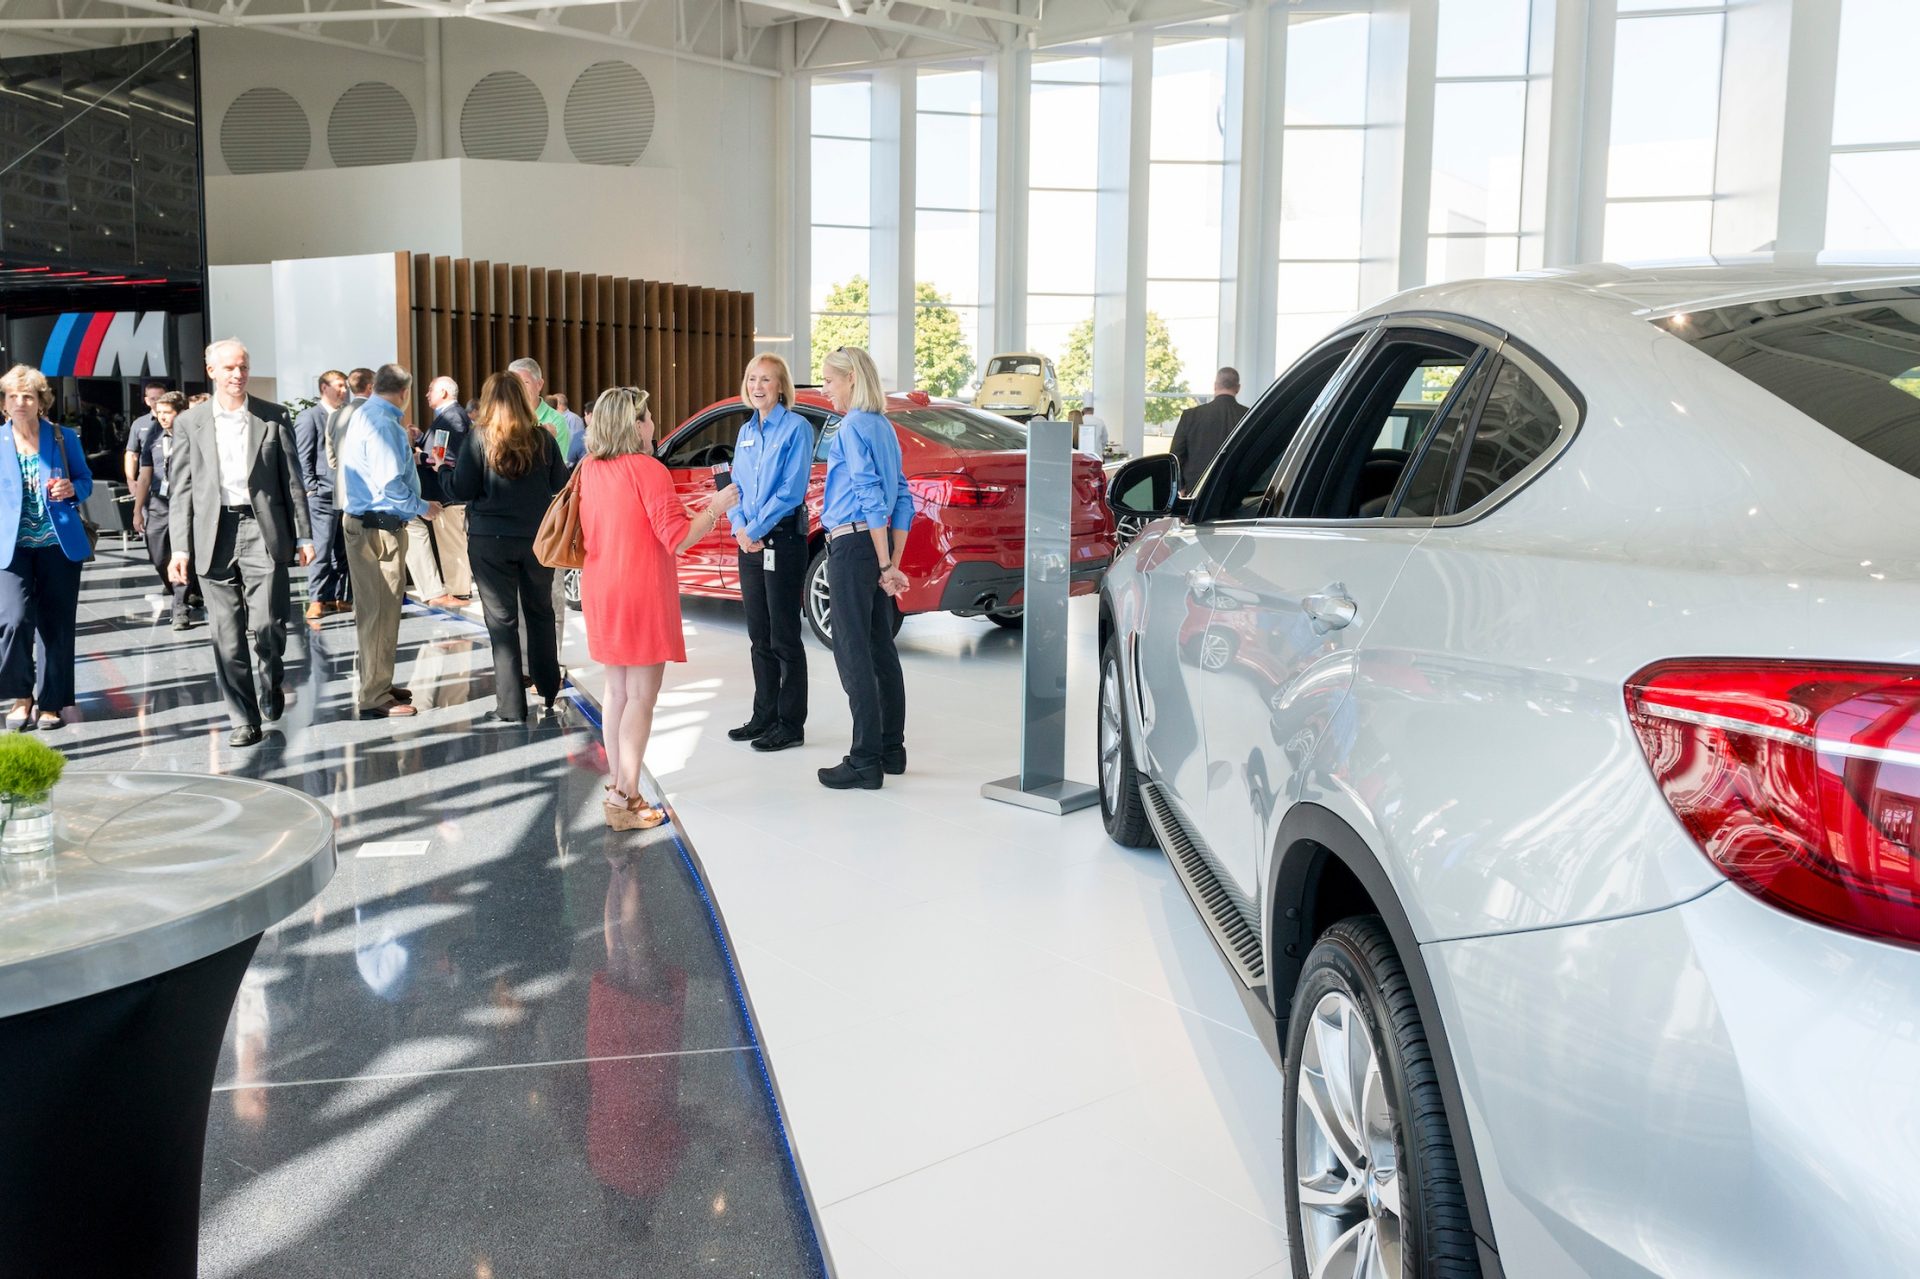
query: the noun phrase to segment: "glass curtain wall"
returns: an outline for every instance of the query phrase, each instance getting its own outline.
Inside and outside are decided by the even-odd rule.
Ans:
[[[1170,434],[1182,410],[1209,395],[1219,355],[1228,44],[1226,30],[1188,27],[1155,39],[1149,149],[1150,161],[1146,357],[1146,431],[1151,434]]]
[[[1064,407],[1077,407],[1091,391],[1098,178],[1100,59],[1094,52],[1079,50],[1035,53],[1031,73],[1028,254],[1026,324],[1028,348],[1055,360]]]
[[[1710,252],[1725,25],[1724,0],[1618,0],[1603,253],[1609,261],[1634,261],[1705,255]]]
[[[936,396],[956,395],[969,387],[988,353],[982,353],[980,325],[982,219],[986,202],[982,187],[983,71],[976,65],[922,67],[917,76],[915,256],[915,386]]]
[[[1920,245],[1920,95],[1910,82],[1913,50],[1920,44],[1920,0],[1843,0],[1825,244],[1831,251],[1875,254],[1891,250],[1910,251]]]
[[[1367,14],[1294,14],[1288,30],[1277,296],[1276,369],[1282,370],[1360,305],[1369,18]]]
[[[1521,261],[1523,175],[1527,121],[1531,0],[1442,0],[1439,5],[1432,172],[1428,225],[1427,280],[1433,282],[1515,272]]]
[[[841,345],[870,345],[872,109],[871,83],[863,77],[816,78],[811,87],[811,316],[810,369],[794,369],[797,381],[817,381],[821,356]]]

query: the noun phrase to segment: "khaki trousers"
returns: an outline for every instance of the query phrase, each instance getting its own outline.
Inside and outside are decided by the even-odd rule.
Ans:
[[[407,538],[406,529],[389,532],[366,526],[354,515],[343,517],[349,575],[352,588],[357,645],[358,707],[364,711],[393,701],[393,677],[406,576]]]
[[[467,509],[464,505],[444,506],[440,515],[432,522],[434,541],[439,557],[441,573],[448,594],[471,597],[475,585],[470,559],[468,542]]]
[[[423,518],[416,518],[408,523],[404,557],[406,571],[411,578],[416,598],[421,603],[440,598],[447,594],[447,585],[436,562],[433,535],[428,521]]]

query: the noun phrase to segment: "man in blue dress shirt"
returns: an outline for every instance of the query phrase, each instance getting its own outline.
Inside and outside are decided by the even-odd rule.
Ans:
[[[349,421],[339,447],[339,491],[352,584],[358,651],[358,705],[362,718],[412,716],[412,692],[392,684],[406,573],[407,523],[414,518],[435,519],[441,504],[423,498],[409,438],[401,417],[412,383],[411,373],[396,364],[385,364],[375,372],[371,395]]]

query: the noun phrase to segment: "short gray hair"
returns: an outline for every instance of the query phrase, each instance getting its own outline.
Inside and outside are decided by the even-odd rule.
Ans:
[[[442,375],[433,379],[430,385],[429,390],[442,392],[452,399],[458,399],[459,389],[457,382],[450,376]]]
[[[512,361],[508,366],[508,372],[514,374],[525,374],[535,381],[544,385],[544,375],[540,365],[536,360],[530,357],[522,357]]]
[[[413,379],[410,372],[396,363],[387,363],[379,367],[374,374],[373,393],[377,395],[383,395],[406,392],[410,389]]]
[[[240,339],[232,337],[212,341],[205,349],[204,356],[205,363],[209,368],[214,364],[217,352],[226,347],[236,348],[244,355],[250,355],[246,346]]]

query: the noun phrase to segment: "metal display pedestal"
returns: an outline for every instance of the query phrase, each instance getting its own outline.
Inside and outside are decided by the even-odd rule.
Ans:
[[[1071,424],[1038,418],[1029,423],[1026,498],[1026,554],[1023,593],[1023,680],[1020,772],[982,785],[982,797],[1058,816],[1094,805],[1100,797],[1096,787],[1064,778],[1068,613],[1071,584],[1071,521],[1073,470]]]

